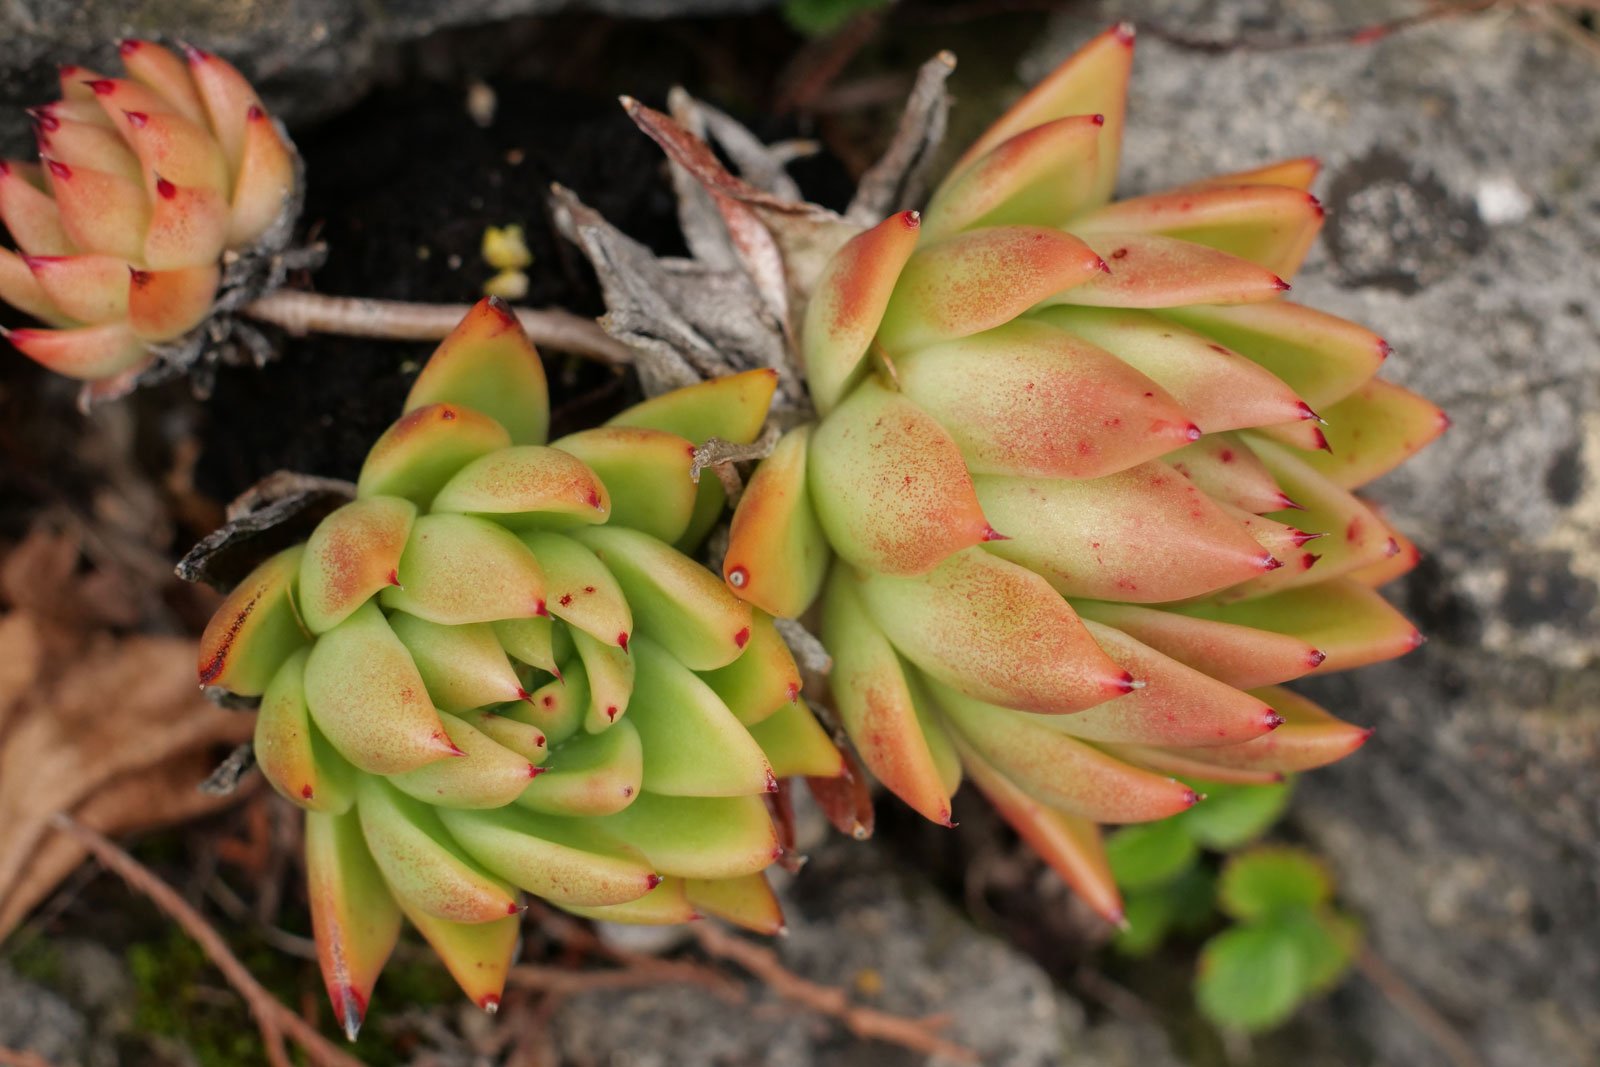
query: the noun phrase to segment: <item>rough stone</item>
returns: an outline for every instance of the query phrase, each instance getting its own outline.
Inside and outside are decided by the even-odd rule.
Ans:
[[[7,110],[55,99],[56,66],[67,62],[116,72],[116,42],[125,37],[147,37],[172,42],[179,38],[227,57],[253,79],[274,112],[292,123],[335,113],[362,97],[382,74],[394,47],[445,29],[520,18],[582,12],[646,19],[748,12],[772,5],[770,0],[397,0],[380,4],[330,0],[228,0],[18,0],[0,6],[0,108]],[[13,136],[0,143],[7,155],[26,151],[32,147]]]
[[[1433,640],[1411,658],[1319,683],[1314,693],[1339,713],[1378,730],[1355,758],[1304,778],[1294,811],[1298,828],[1337,864],[1343,897],[1363,915],[1373,948],[1491,1065],[1577,1067],[1600,1060],[1600,814],[1593,782],[1600,751],[1600,674],[1595,581],[1600,580],[1600,313],[1593,256],[1600,243],[1600,66],[1593,51],[1534,14],[1444,19],[1370,43],[1214,52],[1176,45],[1151,28],[1203,39],[1263,38],[1368,25],[1414,10],[1408,4],[1165,0],[1145,6],[1123,182],[1133,192],[1280,157],[1317,153],[1328,168],[1317,189],[1330,208],[1326,239],[1295,283],[1295,298],[1375,326],[1396,348],[1385,375],[1440,402],[1456,424],[1441,441],[1371,490],[1399,526],[1427,549],[1428,562],[1391,592]],[[1360,979],[1333,1006],[1309,1016],[1299,1047],[1366,1049],[1360,1061],[1423,1067],[1450,1062],[1409,1017]],[[1035,78],[1100,23],[1062,16],[1022,65]]]
[[[1069,1062],[1081,1067],[1175,1067],[1160,1032],[1149,1023],[1090,1022],[1080,1004],[1055,990],[1046,974],[1013,947],[978,930],[916,875],[893,866],[878,850],[833,837],[813,854],[802,875],[780,888],[790,934],[776,945],[786,966],[806,978],[845,989],[858,1003],[910,1016],[948,1013],[952,1020],[944,1035],[973,1048],[990,1067],[1044,1067]],[[630,1067],[707,1067],[759,1063],[774,1067],[905,1067],[922,1063],[945,1067],[951,1062],[851,1036],[835,1022],[792,1007],[761,986],[751,986],[752,1003],[733,1009],[703,990],[679,986],[580,995],[568,1000],[550,1023],[564,1062],[578,1067],[627,1063]]]

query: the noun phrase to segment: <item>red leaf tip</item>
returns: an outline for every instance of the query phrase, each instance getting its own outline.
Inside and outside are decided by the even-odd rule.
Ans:
[[[45,159],[45,163],[52,176],[57,179],[68,180],[72,177],[72,171],[67,165],[52,159]]]
[[[523,687],[518,686],[516,690],[516,698],[525,702],[533,703],[533,695]]]
[[[399,579],[397,569],[391,569],[387,577],[388,584],[395,587],[401,587],[401,583]]]
[[[118,47],[119,54],[125,57],[133,54],[141,48],[143,42],[133,39],[124,39],[119,42]]]
[[[617,639],[617,643],[619,648],[626,652],[628,650],[629,636],[628,632],[619,632]]]
[[[1290,283],[1280,277],[1274,277],[1274,288],[1281,292],[1289,291],[1292,288]]]
[[[1134,44],[1136,36],[1136,28],[1132,23],[1124,21],[1119,23],[1113,28],[1112,32],[1119,42],[1130,47]]]
[[[489,994],[482,997],[478,1003],[480,1008],[486,1013],[492,1015],[497,1013],[500,1006],[501,998],[495,994]]]
[[[265,113],[261,107],[257,105],[251,105],[247,110],[247,121],[260,121],[265,117]]]
[[[164,199],[172,199],[176,196],[177,188],[172,182],[164,178],[158,176],[156,182],[156,192]]]
[[[730,586],[735,589],[742,589],[748,584],[749,578],[747,569],[739,564],[728,569],[725,574],[725,579]]]
[[[528,779],[536,778],[548,769],[544,767],[535,765],[530,763],[528,766]]]
[[[1321,650],[1313,648],[1307,655],[1307,663],[1310,668],[1314,669],[1318,667],[1327,659],[1327,654]]]
[[[1187,440],[1191,442],[1197,441],[1203,436],[1203,432],[1196,424],[1190,423],[1185,431],[1185,436]]]
[[[536,617],[548,617],[549,613],[544,598],[536,599],[533,615]]]
[[[1090,118],[1094,125],[1099,126],[1103,126],[1105,122],[1105,116],[1102,114],[1095,114]]]
[[[1263,721],[1268,730],[1275,729],[1283,724],[1286,720],[1274,710],[1270,708],[1266,708],[1263,717]]]
[[[186,42],[179,42],[179,46],[191,64],[197,64],[202,63],[210,59],[211,55],[207,52]]]
[[[738,648],[743,649],[748,642],[750,635],[750,629],[748,626],[741,629],[735,633],[734,638],[735,643]]]
[[[919,229],[921,220],[920,212],[913,210],[908,210],[901,213],[900,218],[903,225],[908,229]]]
[[[1011,536],[1003,534],[996,530],[991,526],[985,524],[980,539],[982,542],[1007,541],[1011,540]]]
[[[787,695],[790,703],[795,703],[798,699],[800,691],[800,684],[792,682],[787,685]]]
[[[778,792],[779,788],[778,782],[773,772],[769,767],[766,773],[766,792],[770,794]]]
[[[1198,792],[1192,789],[1187,789],[1184,795],[1185,807],[1192,807],[1196,804],[1206,799],[1206,795]]]
[[[648,889],[652,890],[659,886],[663,880],[661,875],[654,873],[649,873],[645,879]]]
[[[116,83],[111,79],[102,79],[92,79],[82,83],[89,87],[96,95],[105,96],[114,93],[116,88]]]

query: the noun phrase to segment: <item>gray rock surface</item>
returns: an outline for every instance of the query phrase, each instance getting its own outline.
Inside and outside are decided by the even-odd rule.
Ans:
[[[1278,157],[1317,153],[1328,167],[1317,188],[1330,209],[1326,238],[1295,285],[1297,298],[1375,326],[1396,348],[1385,374],[1443,404],[1456,427],[1421,456],[1373,488],[1397,524],[1428,550],[1425,566],[1391,591],[1432,640],[1410,658],[1321,683],[1316,694],[1341,714],[1379,729],[1355,758],[1304,779],[1294,812],[1298,827],[1336,863],[1344,896],[1364,917],[1374,949],[1436,1008],[1488,1065],[1575,1067],[1600,1063],[1600,801],[1595,772],[1600,752],[1600,264],[1600,57],[1544,18],[1501,14],[1436,22],[1371,44],[1208,54],[1143,33],[1135,76],[1124,185],[1138,191]],[[1189,36],[1221,38],[1363,25],[1415,9],[1415,5],[1251,0],[1230,5],[1161,0],[1140,16]],[[1315,1043],[1371,1051],[1345,1061],[1426,1067],[1449,1062],[1408,1017],[1358,978]],[[1023,63],[1035,78],[1098,25],[1095,19],[1063,18]]]
[[[650,19],[690,15],[733,14],[771,6],[773,0],[385,0],[381,4],[354,0],[28,0],[0,3],[0,108],[7,110],[54,100],[57,65],[68,62],[116,73],[116,43],[123,38],[181,39],[226,56],[254,80],[274,112],[291,122],[334,113],[365,95],[384,68],[390,48],[442,30],[515,18],[585,12]],[[10,154],[32,147],[13,138],[0,144]]]
[[[946,1013],[953,1018],[944,1035],[977,1051],[989,1067],[1047,1067],[1068,1062],[1078,1067],[1178,1067],[1155,1026],[1118,1021],[1090,1023],[1079,1003],[1055,990],[1046,974],[1012,947],[976,929],[915,874],[894,867],[879,850],[834,836],[813,854],[801,876],[781,889],[790,934],[775,945],[787,967],[806,978],[846,989],[857,1003],[912,1017]],[[759,1063],[771,1067],[947,1067],[953,1062],[850,1036],[835,1022],[795,1008],[762,987],[752,985],[750,1004],[733,1008],[696,987],[658,987],[620,993],[591,993],[569,999],[550,1023],[564,1063],[579,1067],[626,1063],[631,1067],[713,1067]]]

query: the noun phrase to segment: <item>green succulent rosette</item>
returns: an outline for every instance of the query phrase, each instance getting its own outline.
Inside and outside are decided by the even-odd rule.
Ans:
[[[770,616],[738,599],[689,555],[725,507],[722,485],[690,477],[695,450],[710,438],[749,443],[761,431],[774,381],[764,370],[702,383],[652,398],[603,425],[549,443],[546,380],[536,352],[504,304],[480,302],[423,368],[398,419],[371,448],[353,500],[324,517],[306,542],[276,553],[241,582],[218,611],[201,639],[199,682],[260,701],[254,752],[267,779],[306,813],[306,865],[317,946],[334,1011],[353,1036],[405,918],[436,950],[471,1000],[495,1008],[518,940],[524,893],[581,916],[630,923],[676,923],[709,913],[766,933],[780,929],[783,917],[762,873],[782,851],[766,800],[780,776],[839,776],[843,757],[798,698],[801,677]]]

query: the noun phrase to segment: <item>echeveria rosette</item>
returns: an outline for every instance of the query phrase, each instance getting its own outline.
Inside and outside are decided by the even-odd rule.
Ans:
[[[295,152],[246,79],[222,58],[190,47],[183,58],[152,42],[128,40],[119,47],[127,76],[113,79],[81,67],[62,67],[60,101],[31,110],[40,162],[0,161],[0,215],[17,251],[0,249],[0,298],[49,327],[12,330],[8,338],[18,350],[54,371],[113,393],[156,358],[158,347],[181,339],[206,321],[222,283],[225,257],[250,250],[279,225],[297,184]]]
[[[781,776],[842,774],[842,756],[799,700],[800,675],[771,618],[730,594],[716,575],[686,556],[720,515],[723,486],[691,480],[691,458],[708,437],[748,443],[761,431],[776,377],[768,370],[715,380],[651,398],[604,425],[547,443],[546,381],[536,353],[505,305],[483,301],[443,343],[418,377],[400,417],[371,449],[354,500],[325,517],[306,542],[273,555],[234,589],[203,634],[199,681],[260,702],[254,753],[277,791],[307,810],[307,869],[317,945],[334,1011],[352,1035],[405,917],[426,937],[475,1003],[496,1006],[516,942],[522,892],[581,915],[621,922],[673,923],[710,913],[767,933],[781,928],[781,914],[762,873],[780,850],[765,798]]]
[[[1107,918],[1122,915],[1096,825],[1162,819],[1192,806],[1204,781],[1264,783],[1347,756],[1370,732],[1341,721],[1281,683],[1399,656],[1419,644],[1418,632],[1374,590],[1415,563],[1415,549],[1354,492],[1434,439],[1447,421],[1428,401],[1374,376],[1389,347],[1366,328],[1284,299],[1287,283],[1320,229],[1324,211],[1307,190],[1318,165],[1303,158],[1112,203],[1133,33],[1119,26],[1094,40],[1029,93],[966,152],[920,214],[906,211],[852,237],[822,267],[798,328],[797,349],[819,420],[792,430],[756,471],[733,519],[723,576],[740,598],[779,617],[818,612],[836,709],[868,769],[919,813],[947,824],[956,787],[965,776]]]

